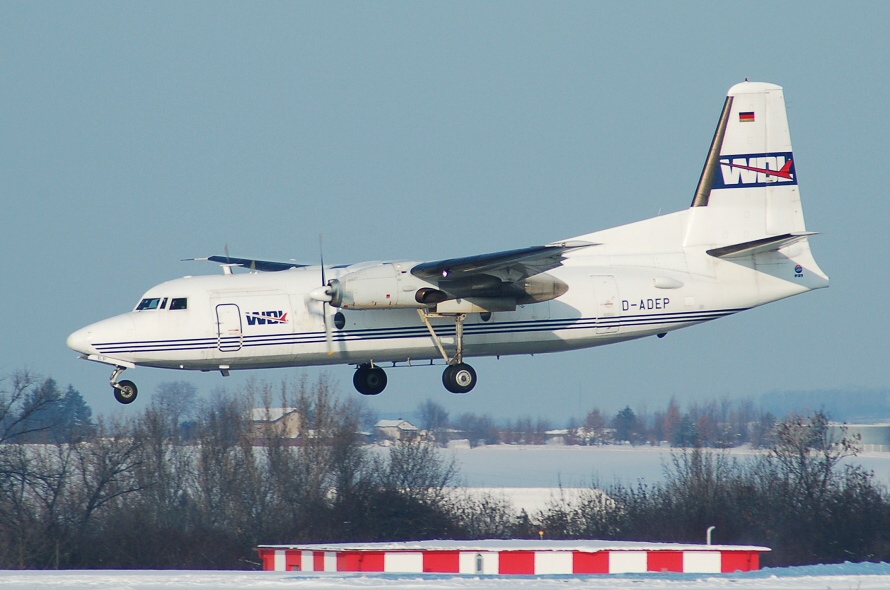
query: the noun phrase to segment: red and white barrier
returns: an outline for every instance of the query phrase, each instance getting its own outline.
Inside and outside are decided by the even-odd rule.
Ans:
[[[590,541],[486,541],[423,541],[419,542],[277,546],[269,545],[257,547],[265,571],[414,573],[495,574],[544,575],[553,574],[600,574],[666,572],[697,573],[724,573],[759,569],[759,554],[770,549],[756,546],[730,546]]]

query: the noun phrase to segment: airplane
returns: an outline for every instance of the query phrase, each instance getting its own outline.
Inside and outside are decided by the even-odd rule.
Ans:
[[[222,264],[222,275],[181,277],[150,288],[132,311],[94,323],[71,334],[66,343],[84,359],[114,367],[110,380],[116,400],[127,405],[137,398],[136,384],[118,379],[123,371],[137,366],[220,372],[226,377],[234,370],[341,364],[355,365],[353,384],[361,395],[378,395],[388,385],[384,365],[444,365],[442,383],[448,391],[461,395],[475,388],[478,376],[466,358],[547,353],[598,346],[651,336],[663,337],[669,332],[730,315],[828,285],[830,280],[813,259],[803,215],[782,87],[748,80],[730,87],[689,209],[546,244],[473,256],[432,261],[372,261],[346,265],[303,264],[221,256],[202,258]]]

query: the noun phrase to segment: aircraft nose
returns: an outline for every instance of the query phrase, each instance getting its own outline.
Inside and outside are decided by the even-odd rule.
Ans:
[[[135,323],[129,313],[102,320],[74,332],[67,338],[67,345],[73,350],[84,355],[98,355],[109,354],[108,348],[111,347],[116,358],[126,359],[120,345],[130,343],[136,339]]]
[[[67,339],[67,346],[76,352],[86,355],[98,353],[91,343],[92,339],[92,330],[90,326],[78,330],[69,335]]]

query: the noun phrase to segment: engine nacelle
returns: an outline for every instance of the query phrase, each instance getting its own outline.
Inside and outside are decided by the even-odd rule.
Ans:
[[[413,263],[404,264],[398,263],[384,263],[354,271],[330,281],[328,291],[331,306],[347,309],[372,309],[423,308],[432,305],[431,299],[438,299],[435,294],[440,293],[434,286],[410,274],[409,270]]]

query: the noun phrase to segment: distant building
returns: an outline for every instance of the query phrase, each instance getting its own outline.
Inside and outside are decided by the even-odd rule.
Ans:
[[[296,408],[284,407],[286,408],[253,408],[250,415],[252,432],[254,440],[259,443],[263,443],[270,435],[296,440],[300,436],[301,418]]]
[[[550,445],[565,445],[569,437],[569,433],[568,429],[556,429],[545,431],[545,444]]]
[[[397,419],[395,420],[381,420],[376,423],[374,429],[378,438],[399,441],[411,441],[417,439],[419,435],[419,429],[406,420]]]

